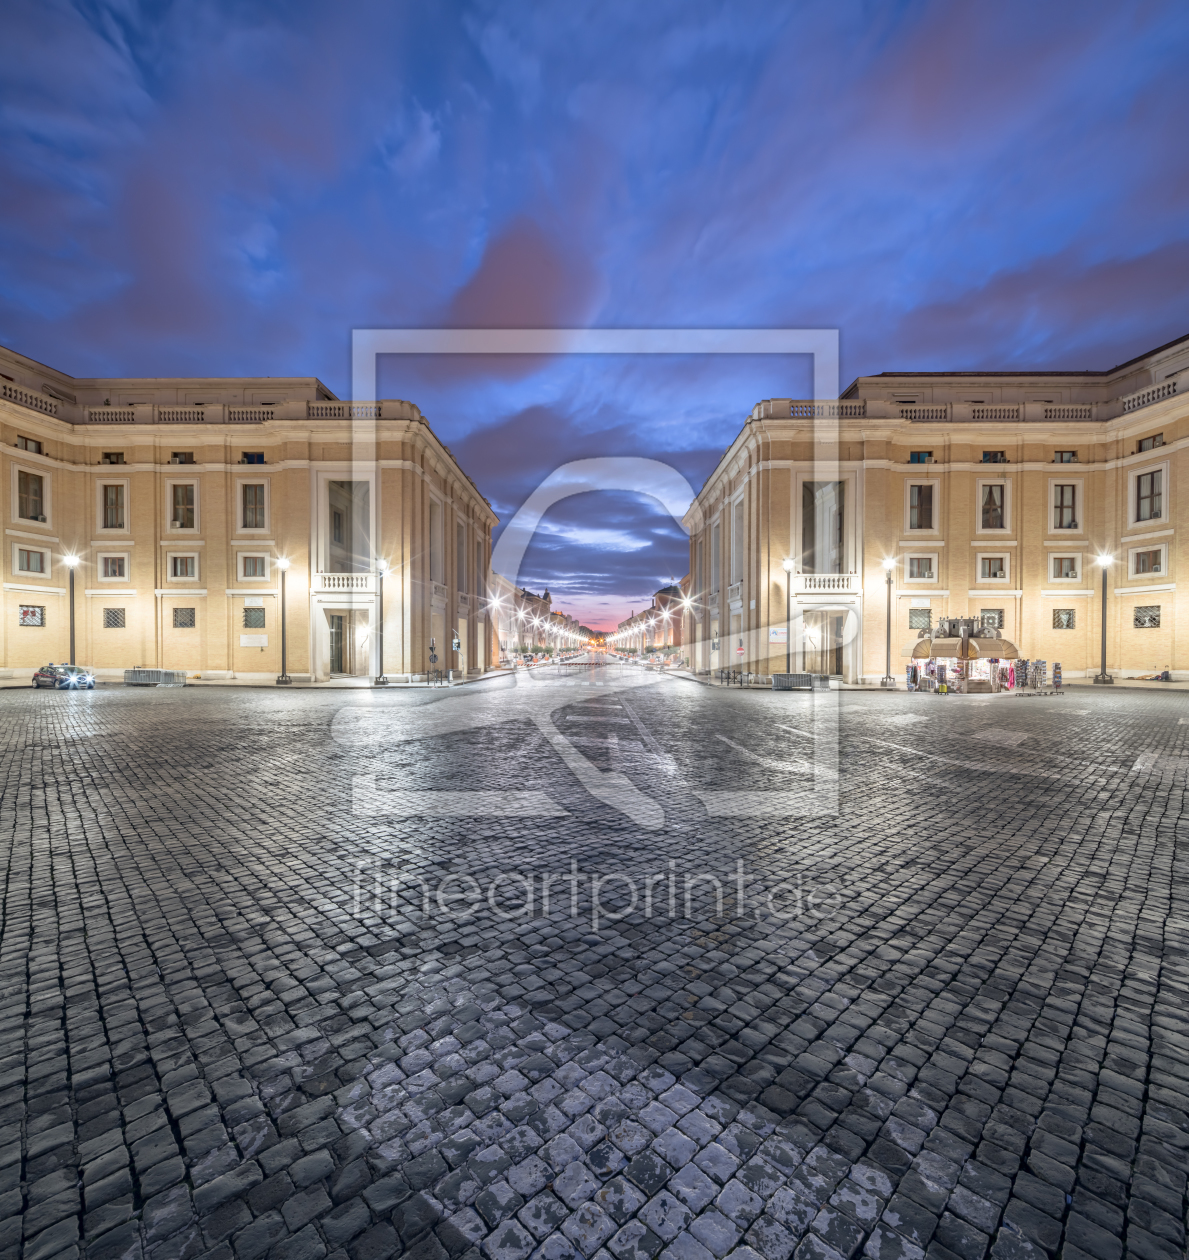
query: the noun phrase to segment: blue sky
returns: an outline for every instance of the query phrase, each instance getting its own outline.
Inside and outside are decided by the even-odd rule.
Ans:
[[[315,374],[348,396],[350,329],[367,326],[839,327],[845,377],[888,369],[1106,367],[1189,331],[1189,9],[1178,3],[749,2],[333,4],[8,0],[0,81],[0,342],[78,375]],[[672,463],[698,487],[757,399],[808,393],[804,360],[586,360],[384,363],[379,393],[415,400],[505,521],[537,482],[569,457],[646,454]],[[587,494],[551,511],[521,575],[593,624],[610,625],[687,567],[684,536],[656,507],[627,496]]]

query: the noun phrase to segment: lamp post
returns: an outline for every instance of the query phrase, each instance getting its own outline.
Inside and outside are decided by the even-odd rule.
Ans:
[[[790,558],[785,558],[781,563],[786,576],[786,674],[791,674],[791,581],[794,569],[794,561]]]
[[[276,563],[281,575],[280,597],[281,611],[281,673],[276,679],[276,685],[291,685],[291,679],[287,672],[287,638],[286,615],[286,577],[290,562],[287,558],[280,558]]]
[[[379,608],[378,617],[378,674],[373,681],[376,686],[387,686],[388,682],[384,667],[384,578],[390,567],[386,560],[378,560],[376,566],[378,582]]]
[[[1100,673],[1092,680],[1096,684],[1113,684],[1113,677],[1107,673],[1107,588],[1108,570],[1114,558],[1109,554],[1102,554],[1097,557],[1097,561],[1102,571],[1102,599],[1100,612],[1101,622],[1101,666]]]
[[[895,680],[891,674],[891,629],[893,572],[896,562],[894,557],[888,557],[883,560],[882,564],[886,574],[887,600],[887,616],[885,676],[881,680],[881,687],[895,689]]]
[[[73,667],[76,663],[75,604],[75,572],[80,562],[78,555],[68,555],[63,558],[69,573],[69,664]]]

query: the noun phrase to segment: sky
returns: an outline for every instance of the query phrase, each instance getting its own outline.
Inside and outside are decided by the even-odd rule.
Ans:
[[[0,84],[0,343],[75,375],[314,375],[348,398],[353,327],[839,328],[843,379],[885,370],[1106,368],[1189,331],[1189,6],[1173,2],[904,0],[583,2],[368,3],[6,0]],[[599,455],[647,456],[671,464],[698,490],[757,400],[809,394],[808,360],[800,357],[382,360],[377,395],[414,400],[505,522],[539,482],[567,460]],[[563,501],[546,515],[519,577],[589,625],[608,628],[689,567],[684,532],[653,500],[594,491]]]

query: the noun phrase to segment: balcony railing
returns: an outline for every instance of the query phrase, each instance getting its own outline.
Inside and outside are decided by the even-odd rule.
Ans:
[[[858,574],[797,574],[793,576],[793,592],[799,594],[828,593],[854,593],[859,591],[860,587]]]
[[[0,397],[7,400],[50,416],[58,416],[59,405],[56,401],[44,395],[28,390],[16,385],[5,382],[0,387]]]
[[[1174,378],[1135,393],[1121,399],[1123,413],[1126,414],[1167,398],[1177,395],[1179,380]]]
[[[312,587],[313,593],[347,593],[376,594],[376,579],[373,573],[322,573],[313,574]]]
[[[742,581],[729,585],[727,593],[729,602],[741,601],[742,597]]]

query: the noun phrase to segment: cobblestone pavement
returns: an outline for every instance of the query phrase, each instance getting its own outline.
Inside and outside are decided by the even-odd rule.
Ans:
[[[0,1257],[303,1258],[454,1260],[722,1260],[1097,1257],[1183,1255],[1189,1142],[1189,992],[1184,821],[1189,698],[1120,692],[1047,699],[713,692],[686,681],[609,670],[570,679],[497,680],[450,693],[326,694],[203,689],[0,695],[5,873],[0,981]],[[808,785],[841,787],[836,815],[781,814]],[[781,806],[708,815],[714,792]],[[830,708],[838,702],[838,777],[831,777]],[[490,801],[487,816],[450,815],[470,801]],[[360,781],[373,784],[371,805],[357,813]],[[603,918],[592,931],[593,875]]]

